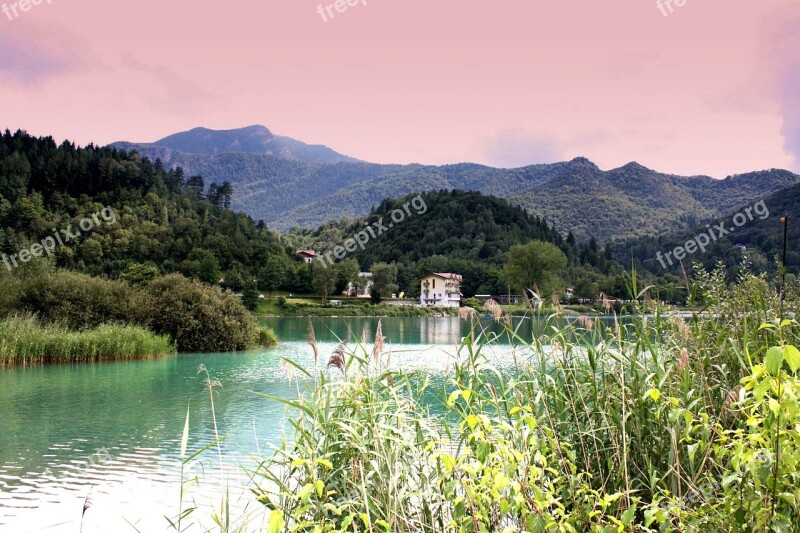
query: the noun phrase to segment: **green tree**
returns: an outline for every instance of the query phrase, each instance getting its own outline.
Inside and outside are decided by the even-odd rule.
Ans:
[[[373,303],[379,303],[385,298],[398,291],[397,279],[398,269],[395,264],[379,263],[373,264],[371,269],[373,276],[373,285],[371,294]]]
[[[509,250],[507,263],[504,270],[505,278],[512,287],[527,295],[527,290],[538,290],[541,297],[546,298],[554,290],[558,288],[561,282],[559,275],[567,268],[567,257],[556,245],[542,241],[533,241],[527,244],[514,246]]]
[[[256,284],[253,280],[246,282],[242,291],[242,303],[248,310],[253,311],[258,307],[259,299],[259,293],[257,289]]]
[[[337,277],[337,273],[335,265],[327,266],[319,261],[315,261],[312,265],[312,285],[315,292],[321,296],[323,302],[327,300],[330,295],[335,289]]]
[[[353,283],[355,287],[358,282],[360,267],[358,263],[355,259],[347,259],[336,265],[337,277],[336,288],[337,292],[341,292],[345,291],[350,283]]]
[[[219,263],[214,254],[207,250],[203,249],[196,249],[190,254],[189,261],[189,271],[191,276],[205,283],[212,284],[219,283],[220,275]]]
[[[270,291],[275,291],[285,286],[289,278],[289,274],[291,269],[291,265],[287,257],[283,255],[271,255],[267,260],[265,264],[258,272],[258,283],[260,288]]]

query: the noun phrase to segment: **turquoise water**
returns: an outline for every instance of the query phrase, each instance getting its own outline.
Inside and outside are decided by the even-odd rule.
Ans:
[[[287,424],[284,405],[257,393],[290,399],[298,396],[299,374],[282,359],[289,358],[308,368],[313,368],[312,351],[305,341],[308,318],[276,318],[263,320],[277,332],[282,344],[275,349],[227,354],[184,354],[160,360],[78,365],[0,369],[0,531],[19,532],[31,531],[78,532],[86,497],[91,503],[83,518],[83,531],[168,531],[166,517],[175,518],[180,497],[180,442],[187,410],[190,415],[190,453],[215,441],[215,429],[205,374],[198,375],[198,367],[204,364],[216,386],[213,397],[223,465],[214,446],[189,466],[185,479],[197,475],[202,481],[190,487],[182,505],[191,507],[193,498],[201,508],[193,519],[210,527],[210,508],[219,502],[223,478],[237,514],[251,516],[250,529],[259,529],[260,512],[249,492],[248,471],[269,456]],[[469,322],[453,318],[382,318],[383,333],[392,352],[392,366],[423,369],[441,374],[451,367],[458,342],[471,331]],[[368,343],[373,342],[377,318],[327,318],[313,320],[323,365],[340,340],[347,338],[354,344],[366,327]],[[524,337],[541,334],[542,323],[521,325]],[[499,358],[513,356],[513,350],[501,342],[495,349]]]

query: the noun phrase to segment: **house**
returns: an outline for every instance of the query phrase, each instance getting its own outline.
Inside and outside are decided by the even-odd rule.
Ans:
[[[357,286],[351,282],[348,285],[346,289],[345,294],[350,297],[354,296],[358,298],[371,298],[371,291],[373,284],[372,277],[374,276],[369,272],[362,272],[357,275],[361,279]]]
[[[421,286],[420,305],[425,306],[448,307],[459,308],[461,304],[461,285],[463,281],[463,277],[459,274],[447,273],[433,273],[421,279]]]
[[[315,251],[311,249],[307,249],[305,250],[297,250],[296,253],[299,257],[300,256],[305,264],[312,264],[317,255]]]

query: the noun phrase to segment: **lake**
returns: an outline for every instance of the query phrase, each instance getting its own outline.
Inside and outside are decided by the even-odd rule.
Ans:
[[[259,529],[260,507],[246,488],[253,487],[247,473],[270,455],[287,426],[284,404],[262,397],[259,393],[287,399],[295,398],[302,387],[297,370],[283,361],[289,358],[306,368],[313,368],[313,355],[305,341],[309,318],[269,318],[261,321],[275,330],[282,344],[276,349],[221,354],[183,354],[159,360],[0,369],[0,531],[24,532],[29,531],[78,532],[87,496],[90,504],[83,518],[83,532],[169,531],[167,519],[177,517],[180,497],[180,445],[187,409],[190,417],[189,453],[216,441],[206,376],[197,372],[201,364],[220,385],[214,389],[214,410],[222,455],[222,467],[215,446],[188,466],[184,480],[197,476],[200,481],[187,489],[183,507],[200,506],[192,520],[210,528],[213,508],[219,505],[223,476],[236,514],[252,516],[249,529]],[[423,369],[440,378],[452,364],[458,342],[470,332],[470,322],[456,318],[384,318],[382,324],[394,367]],[[371,347],[378,318],[313,318],[323,366],[341,338],[355,344],[365,329]],[[543,323],[529,320],[520,326],[523,337],[542,334]],[[502,341],[492,348],[493,356],[512,360],[516,351]],[[498,332],[502,328],[487,320],[485,326]]]

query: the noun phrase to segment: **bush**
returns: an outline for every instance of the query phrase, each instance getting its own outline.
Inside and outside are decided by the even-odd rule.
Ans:
[[[13,312],[35,313],[44,323],[56,323],[65,325],[71,329],[81,330],[96,327],[105,323],[134,323],[145,327],[149,326],[145,315],[146,303],[143,294],[125,282],[111,281],[82,274],[64,271],[55,272],[18,280],[17,295],[6,309]]]
[[[278,345],[278,339],[276,333],[271,328],[265,327],[259,328],[259,333],[258,346],[266,348],[270,348],[274,347]]]
[[[91,329],[107,323],[133,324],[170,337],[181,352],[194,352],[232,351],[252,348],[258,345],[259,335],[255,320],[237,297],[218,288],[191,281],[178,274],[156,278],[143,287],[134,286],[124,281],[114,281],[61,270],[23,278],[9,277],[2,299],[4,313],[34,313],[43,323],[62,325],[73,330]]]
[[[211,287],[196,281],[190,281],[178,273],[154,279],[146,288],[149,298],[149,323],[154,332],[170,335],[181,352],[223,352],[249,349],[257,345],[259,338],[259,332],[254,318],[243,306],[239,298],[216,287]]]

